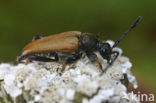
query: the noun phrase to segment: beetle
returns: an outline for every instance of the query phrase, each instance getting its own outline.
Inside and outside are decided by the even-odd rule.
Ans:
[[[129,27],[127,31],[122,34],[120,38],[116,41],[112,47],[111,47],[109,43],[101,41],[91,34],[89,33],[82,33],[79,31],[69,31],[57,34],[44,37],[40,36],[35,36],[32,41],[33,42],[28,43],[24,48],[21,55],[18,56],[17,59],[20,63],[20,61],[26,59],[25,63],[27,66],[28,62],[33,60],[38,61],[49,62],[54,61],[58,61],[62,63],[63,63],[62,70],[63,71],[65,70],[66,64],[72,63],[73,62],[77,60],[81,57],[84,52],[88,58],[92,61],[97,61],[98,65],[102,72],[106,72],[107,69],[112,65],[119,55],[119,52],[113,50],[126,35],[141,21],[142,17],[140,15],[135,22]],[[106,59],[108,64],[104,70],[100,62],[100,61],[95,53],[97,50],[103,58],[104,59]],[[114,55],[113,57],[111,56]]]

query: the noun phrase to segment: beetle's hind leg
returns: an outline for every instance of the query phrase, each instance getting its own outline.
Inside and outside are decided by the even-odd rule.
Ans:
[[[59,60],[57,53],[54,53],[53,56],[55,57],[52,58],[48,57],[50,58],[44,57],[33,55],[29,55],[26,59],[25,65],[26,64],[28,64],[28,62],[33,60],[38,61],[46,62],[57,61]]]
[[[38,36],[34,36],[32,40],[33,41],[43,38],[43,36],[36,35]]]

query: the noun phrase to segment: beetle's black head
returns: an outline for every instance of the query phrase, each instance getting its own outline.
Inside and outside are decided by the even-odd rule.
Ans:
[[[117,47],[119,43],[128,33],[129,32],[141,21],[142,17],[140,15],[135,22],[126,30],[127,31],[123,33],[120,37],[114,44],[111,48],[110,44],[106,43],[99,42],[97,45],[97,48],[104,59],[106,59],[109,64],[106,66],[105,71],[110,67],[117,58],[119,56],[119,52],[117,51],[112,51],[113,48]],[[111,55],[115,54],[113,55],[115,55],[114,58],[111,58]]]
[[[111,58],[112,50],[112,49],[109,43],[105,43],[99,42],[97,48],[103,58],[107,60],[109,62]]]

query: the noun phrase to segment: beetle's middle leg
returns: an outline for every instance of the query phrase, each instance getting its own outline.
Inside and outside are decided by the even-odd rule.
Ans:
[[[80,51],[77,51],[74,56],[67,59],[65,59],[67,60],[63,62],[62,71],[61,69],[62,73],[65,69],[67,63],[68,64],[74,62],[79,59],[80,59],[81,55],[82,57],[82,53],[78,52]]]
[[[27,65],[29,63],[30,59],[28,58],[26,58],[25,65]]]
[[[93,62],[93,61],[97,61],[98,64],[101,71],[103,72],[104,71],[99,59],[95,53],[86,53],[87,57]]]

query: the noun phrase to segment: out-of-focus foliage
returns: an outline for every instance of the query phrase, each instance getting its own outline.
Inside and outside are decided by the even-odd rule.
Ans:
[[[143,16],[142,22],[121,42],[119,46],[124,50],[124,55],[128,56],[133,64],[133,73],[139,75],[144,83],[145,82],[149,83],[154,88],[156,87],[155,76],[156,71],[155,67],[156,49],[156,10],[156,0],[94,0],[45,0],[23,0],[25,1],[18,0],[14,0],[10,1],[6,0],[1,0],[0,3],[0,61],[12,61],[16,60],[16,56],[21,53],[21,51],[25,44],[31,41],[32,37],[35,35],[42,35],[44,36],[66,31],[71,30],[79,30],[83,32],[89,32],[99,36],[101,40],[106,40],[108,39],[117,40],[120,36],[138,16]]]

